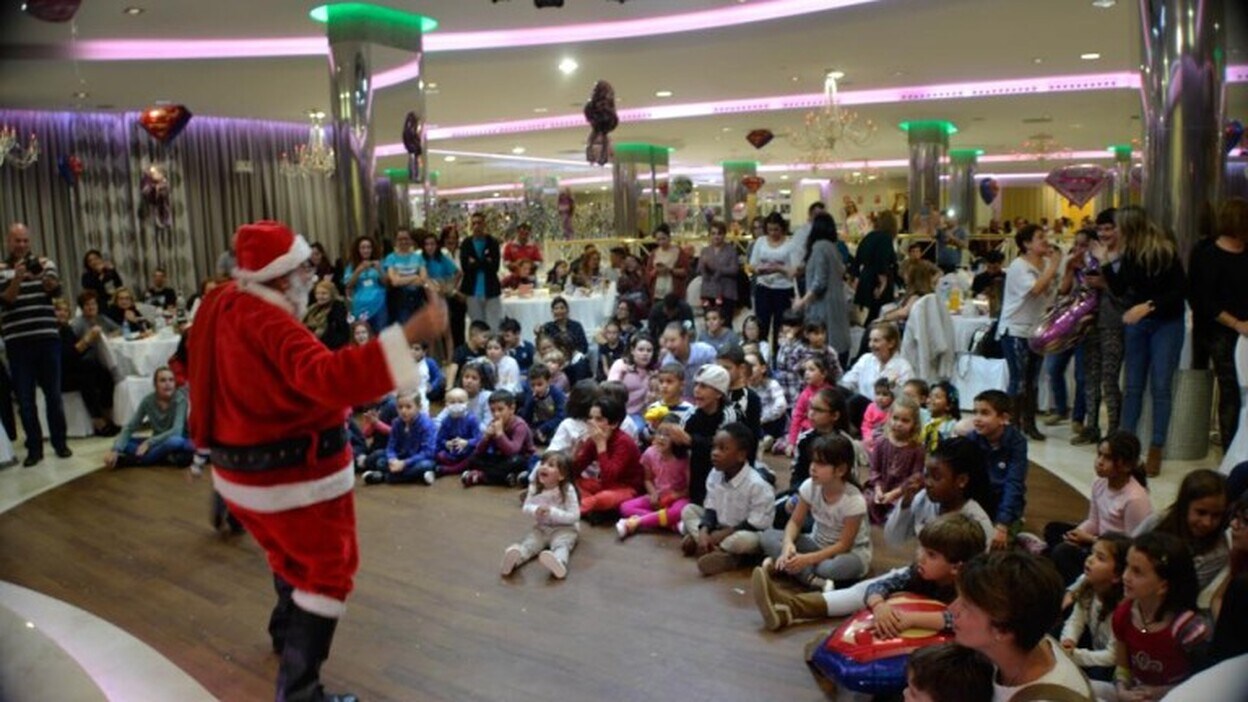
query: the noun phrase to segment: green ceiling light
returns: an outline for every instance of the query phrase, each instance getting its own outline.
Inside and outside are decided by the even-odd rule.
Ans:
[[[898,125],[901,130],[906,132],[917,131],[925,131],[929,130],[942,132],[947,136],[955,134],[959,131],[952,122],[944,120],[919,120],[917,121],[906,121],[902,122]]]
[[[625,142],[612,145],[616,160],[625,163],[649,163],[655,165],[667,165],[669,161],[669,154],[675,150],[667,147],[644,143]]]
[[[1126,160],[1130,159],[1134,150],[1130,144],[1117,144],[1115,145],[1110,145],[1107,149],[1110,153],[1114,154],[1115,158]]]
[[[419,30],[422,34],[434,31],[438,26],[437,20],[431,17],[367,3],[338,3],[319,6],[311,10],[309,15],[313,20],[321,23],[330,24],[342,21],[355,21],[364,20],[399,28]]]
[[[973,159],[983,155],[986,152],[982,149],[972,148],[960,148],[958,149],[951,149],[947,151],[948,155],[951,159],[954,158]]]
[[[383,171],[384,176],[393,184],[407,183],[410,182],[410,176],[407,168],[390,168]]]
[[[759,164],[757,161],[724,161],[721,165],[726,168],[748,169],[751,168],[756,169]]]

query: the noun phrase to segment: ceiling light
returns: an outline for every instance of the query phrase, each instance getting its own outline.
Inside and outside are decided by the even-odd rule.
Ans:
[[[1092,0],[1091,5],[1096,8],[1103,9],[1107,9],[1112,7],[1116,5],[1116,0]]]
[[[1043,59],[1040,57],[1036,57],[1032,59],[1034,65],[1035,64],[1039,64],[1043,63]]]
[[[732,131],[732,127],[722,127],[721,130],[723,132],[728,132]]]
[[[443,160],[448,163],[456,161],[457,156],[451,155],[446,155]]]
[[[608,186],[602,185],[604,186],[600,186],[600,190],[602,191],[606,191],[609,189]]]
[[[81,100],[85,99],[89,97],[89,93],[84,91],[79,91],[74,93],[73,92],[73,97],[77,99]]]
[[[799,76],[793,75],[795,76],[791,76],[791,81],[794,82],[798,82],[799,80]]]
[[[659,90],[661,91],[656,91],[655,96],[659,98],[667,98],[673,96],[673,92],[669,90]]]
[[[781,181],[782,180],[789,180],[790,176],[788,174],[784,174],[780,176]]]
[[[131,7],[126,7],[123,11],[124,14],[131,16],[137,16],[145,12],[144,8],[133,6],[129,6]]]
[[[570,75],[576,71],[579,67],[579,65],[573,58],[564,58],[558,65],[559,71],[566,75]]]
[[[492,195],[492,197],[496,198],[500,197],[500,192],[493,192]]]
[[[1101,58],[1101,54],[1096,52],[1088,52],[1080,55],[1081,60],[1097,60]]]
[[[826,73],[826,76],[835,80],[840,80],[844,78],[846,74],[842,71],[836,70],[831,70]]]
[[[534,113],[543,114],[547,113],[548,112],[548,108],[542,107],[538,107],[533,109]]]
[[[428,82],[425,87],[430,90],[434,90],[438,88],[438,83],[436,82]]]
[[[515,146],[510,152],[515,155],[520,155],[525,153],[526,149],[521,146]]]

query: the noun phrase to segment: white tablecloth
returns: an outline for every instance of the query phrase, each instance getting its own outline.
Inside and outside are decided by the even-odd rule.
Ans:
[[[144,398],[155,390],[151,377],[137,376],[124,377],[114,385],[113,412],[114,421],[120,425],[124,425],[133,415]]]
[[[118,337],[107,338],[105,344],[100,349],[102,359],[106,366],[113,370],[114,376],[119,380],[128,376],[141,376],[150,379],[157,369],[168,364],[169,358],[176,352],[180,337],[175,334],[170,336],[157,335],[141,339],[128,341]]]
[[[990,325],[994,319],[986,316],[974,316],[952,315],[955,338],[955,348],[959,353],[970,351],[970,345],[975,332]]]
[[[1005,391],[1008,384],[1009,376],[1007,365],[1004,359],[991,359],[966,353],[959,353],[955,364],[954,377],[950,380],[958,390],[961,410],[972,410],[975,395],[986,390],[993,389]]]
[[[521,326],[521,334],[523,338],[532,339],[541,325],[553,319],[550,307],[553,297],[547,293],[536,293],[531,297],[504,297],[502,303],[503,315],[517,320]],[[564,299],[568,302],[570,319],[580,322],[584,326],[587,336],[592,337],[596,331],[612,314],[615,295],[598,293],[587,297],[581,296],[563,295]]]

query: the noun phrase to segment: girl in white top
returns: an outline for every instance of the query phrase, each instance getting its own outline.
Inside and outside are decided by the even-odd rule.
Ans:
[[[770,365],[771,360],[771,348],[768,339],[763,338],[760,324],[758,318],[753,315],[749,315],[744,319],[740,336],[740,341],[743,348],[752,344],[756,346],[762,359]]]
[[[849,371],[842,375],[839,381],[840,385],[866,398],[873,398],[875,382],[881,377],[888,377],[893,387],[900,387],[915,375],[909,362],[898,354],[901,341],[900,334],[896,325],[886,322],[877,322],[871,326],[868,337],[868,347],[870,352],[861,356]]]
[[[548,445],[550,451],[562,451],[572,456],[580,443],[589,433],[588,419],[590,407],[598,396],[597,384],[591,380],[581,380],[569,392],[565,408],[566,417],[558,426]]]
[[[1060,644],[1079,666],[1085,668],[1112,668],[1115,663],[1116,640],[1113,633],[1111,616],[1123,597],[1122,579],[1131,539],[1122,533],[1106,533],[1096,540],[1085,563],[1084,572],[1085,576],[1073,593],[1074,600],[1072,610],[1063,627]],[[1089,647],[1081,647],[1080,642],[1087,631]]]
[[[519,365],[517,361],[506,353],[506,345],[501,335],[496,334],[489,337],[486,343],[486,356],[493,365],[495,372],[495,389],[509,391],[519,396],[522,390]]]
[[[762,548],[768,557],[763,564],[763,570],[786,573],[812,589],[827,590],[836,580],[859,579],[868,572],[871,560],[870,526],[866,524],[867,504],[853,477],[855,454],[852,442],[838,433],[817,438],[812,447],[810,476],[798,489],[799,499],[784,531],[770,529],[761,536]],[[808,514],[812,517],[815,525],[810,535],[800,534]]]
[[[501,567],[501,575],[508,576],[519,566],[536,556],[541,564],[548,569],[556,579],[566,578],[568,558],[577,541],[580,516],[579,500],[572,479],[572,462],[565,453],[549,450],[543,456],[528,489],[523,508],[524,513],[534,520],[534,526],[520,543],[509,546],[505,551]]]

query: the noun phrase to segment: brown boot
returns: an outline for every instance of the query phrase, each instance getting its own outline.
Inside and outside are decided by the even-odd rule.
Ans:
[[[1150,446],[1147,455],[1145,466],[1146,473],[1148,477],[1155,477],[1160,474],[1163,450],[1163,447],[1154,446]]]
[[[785,593],[775,586],[765,568],[758,567],[753,570],[752,581],[753,596],[767,629],[773,631],[781,629],[800,621],[823,619],[827,617],[827,604],[821,592],[804,592],[796,595]]]

